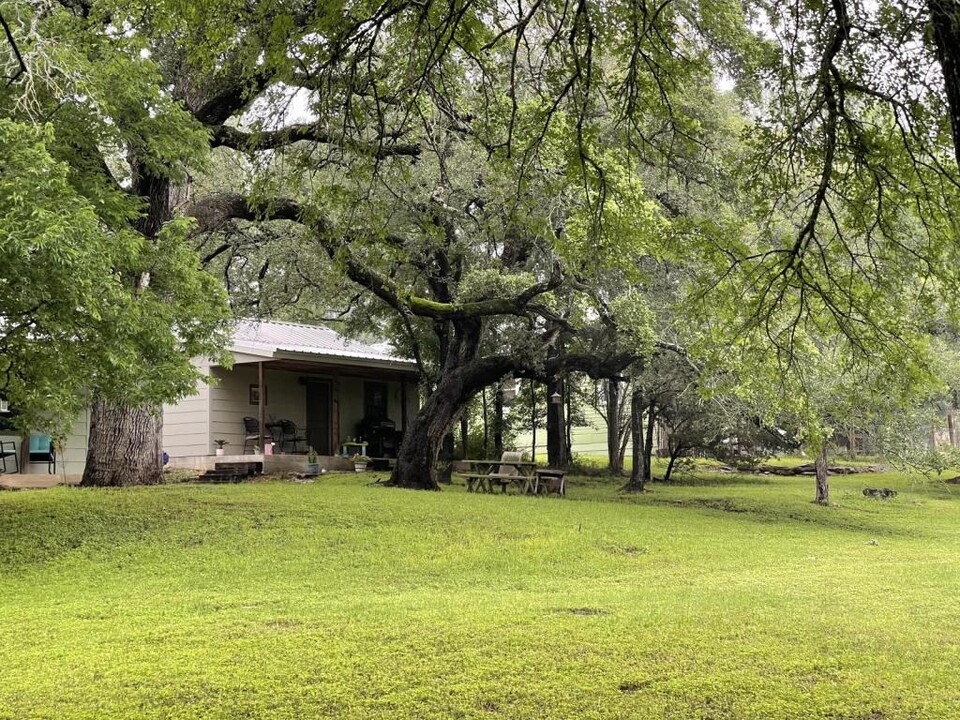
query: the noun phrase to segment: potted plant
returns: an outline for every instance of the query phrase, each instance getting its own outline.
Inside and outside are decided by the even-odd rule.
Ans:
[[[215,453],[216,456],[224,456],[224,446],[229,444],[227,440],[223,439],[215,439],[214,441],[217,446]]]
[[[312,446],[309,446],[307,454],[307,469],[306,471],[307,475],[315,476],[320,474],[320,470],[319,466],[317,453]]]
[[[357,453],[351,457],[352,462],[353,460],[355,471],[358,472],[362,472],[367,469],[367,465],[370,459],[367,455]]]

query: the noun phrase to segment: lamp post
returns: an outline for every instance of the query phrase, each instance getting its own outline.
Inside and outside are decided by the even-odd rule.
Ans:
[[[566,462],[564,449],[563,404],[562,386],[560,379],[554,379],[552,383],[555,391],[549,395],[547,410],[548,415],[547,430],[547,445],[548,461],[552,464],[562,464]]]

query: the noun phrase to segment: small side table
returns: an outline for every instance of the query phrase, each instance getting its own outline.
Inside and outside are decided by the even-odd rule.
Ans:
[[[349,457],[354,454],[367,455],[366,451],[368,443],[366,441],[362,442],[349,441],[341,444],[341,457]]]

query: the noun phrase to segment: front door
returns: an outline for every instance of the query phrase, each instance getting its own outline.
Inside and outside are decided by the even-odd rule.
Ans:
[[[311,381],[306,382],[306,435],[309,445],[320,455],[331,455],[331,385],[327,381]]]

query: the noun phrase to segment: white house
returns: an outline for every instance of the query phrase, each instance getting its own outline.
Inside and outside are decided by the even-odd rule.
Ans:
[[[305,454],[310,446],[321,456],[331,459],[339,455],[344,444],[374,430],[374,437],[365,437],[368,455],[390,456],[389,444],[376,445],[378,431],[384,436],[392,426],[396,441],[419,407],[418,373],[414,362],[397,356],[386,343],[373,345],[349,339],[324,326],[274,321],[241,320],[236,323],[231,351],[234,364],[231,370],[202,360],[197,366],[213,383],[199,382],[195,394],[164,408],[163,450],[170,456],[173,467],[204,467],[212,463],[217,438],[225,441],[227,454],[252,453],[256,440],[246,441],[244,418],[263,419],[263,436],[279,430],[279,420],[292,421],[303,440],[274,448],[278,452]],[[56,474],[79,475],[84,471],[89,430],[89,414],[86,410],[78,418],[57,459]],[[0,427],[0,440],[5,442],[4,449],[21,449],[21,437]],[[30,473],[49,473],[48,463],[29,463],[21,470]],[[13,472],[16,466],[12,457],[6,457],[6,472]],[[260,384],[265,388],[260,406]]]
[[[192,458],[213,456],[217,439],[227,442],[227,455],[250,453],[258,443],[251,439],[246,417],[259,424],[262,413],[262,435],[276,434],[275,452],[304,454],[310,446],[322,457],[340,456],[345,443],[362,438],[369,443],[367,453],[376,456],[392,455],[389,443],[377,444],[380,426],[402,432],[419,408],[418,377],[415,362],[398,357],[387,344],[372,345],[349,339],[324,326],[274,321],[240,320],[236,326],[231,350],[234,364],[231,369],[205,363],[200,367],[214,382],[199,385],[196,394],[164,409],[163,446],[173,465],[190,466]],[[280,420],[292,421],[302,441],[280,445]]]

